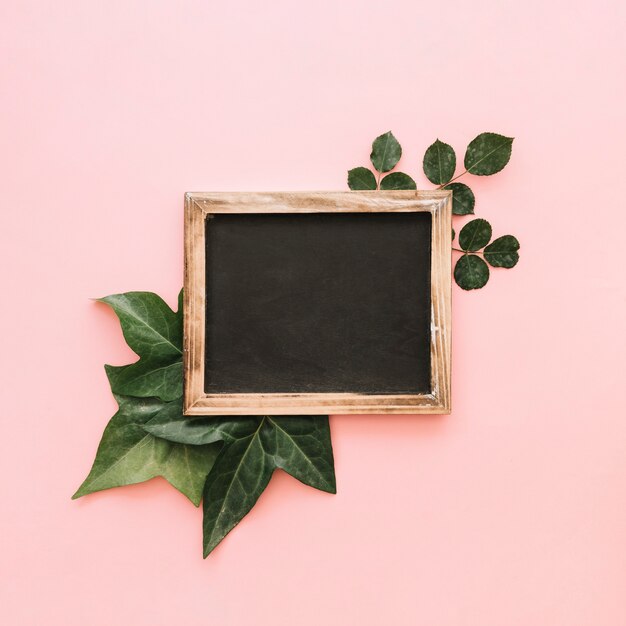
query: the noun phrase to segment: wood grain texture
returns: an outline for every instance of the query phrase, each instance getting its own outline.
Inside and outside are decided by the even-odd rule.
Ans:
[[[451,409],[450,373],[451,301],[451,217],[452,195],[450,191],[365,191],[359,192],[187,193],[185,198],[184,357],[184,413],[189,416],[274,414],[278,415],[395,413],[414,414],[432,413],[447,414]],[[204,389],[205,322],[205,222],[207,215],[222,213],[412,212],[426,211],[432,214],[431,267],[431,394],[376,395],[351,393],[321,393],[205,394]]]

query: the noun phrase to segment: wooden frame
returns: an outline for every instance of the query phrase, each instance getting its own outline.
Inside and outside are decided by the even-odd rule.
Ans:
[[[450,374],[451,298],[451,215],[452,195],[450,191],[366,191],[360,192],[212,193],[187,193],[185,199],[184,350],[184,414],[189,416],[222,415],[298,414],[302,415],[387,413],[419,414],[426,413],[449,414],[451,407]],[[408,395],[379,395],[344,393],[286,393],[206,394],[204,388],[205,318],[205,222],[207,215],[221,213],[300,213],[323,212],[425,212],[432,214],[431,279],[431,393]]]

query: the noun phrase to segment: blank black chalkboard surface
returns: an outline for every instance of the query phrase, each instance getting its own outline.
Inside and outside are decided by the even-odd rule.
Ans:
[[[450,413],[451,193],[446,191],[367,192],[199,193],[185,195],[184,410],[186,415],[206,415],[394,413]]]

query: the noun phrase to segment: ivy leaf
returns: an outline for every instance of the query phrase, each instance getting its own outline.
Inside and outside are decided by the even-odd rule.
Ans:
[[[195,506],[199,505],[206,478],[219,453],[220,445],[191,446],[174,443],[155,437],[144,430],[143,425],[164,410],[182,416],[182,401],[166,403],[154,398],[137,398],[117,396],[119,408],[105,429],[90,473],[72,498],[75,499],[91,493],[111,488],[144,482],[160,475],[192,501]]]
[[[161,364],[153,360],[141,359],[137,362],[124,366],[117,366],[105,365],[105,369],[114,393],[122,395],[130,395],[138,397],[156,397],[165,401],[170,401],[182,396],[183,390],[183,365],[180,359],[170,363]]]
[[[365,167],[358,167],[348,171],[348,185],[351,190],[377,190],[377,182],[374,173],[369,169]]]
[[[489,280],[489,269],[484,260],[474,254],[464,254],[458,260],[455,266],[454,273],[455,280],[459,287],[465,290],[481,289]]]
[[[502,170],[508,163],[511,155],[513,139],[499,134],[486,132],[479,135],[471,141],[467,148],[464,160],[464,164],[467,171],[475,175],[481,176],[494,174]]]
[[[426,176],[430,182],[440,185],[447,183],[452,179],[456,168],[456,156],[453,148],[449,145],[437,139],[435,142],[428,147],[425,153],[423,161],[423,169]]]
[[[179,297],[179,309],[176,314],[158,295],[147,292],[133,292],[108,296],[99,300],[112,307],[119,318],[124,336],[128,344],[140,357],[139,361],[126,366],[105,366],[114,394],[141,397],[156,397],[168,402],[182,395],[182,290]]]
[[[513,236],[509,235],[505,235],[496,239],[489,245],[485,249],[483,253],[485,259],[492,267],[510,268],[514,267],[517,263],[519,259],[518,251],[520,247],[519,241]]]
[[[459,234],[459,246],[465,251],[475,252],[487,245],[491,239],[492,231],[491,225],[486,220],[478,218],[467,223],[461,230]]]
[[[372,163],[377,171],[382,173],[387,172],[395,167],[402,155],[402,149],[399,143],[390,131],[377,137],[372,144],[372,151],[370,157]]]
[[[394,172],[381,179],[380,186],[380,190],[416,190],[416,182],[408,175],[401,172]]]
[[[203,443],[220,440],[224,442],[224,447],[207,479],[204,492],[204,556],[206,557],[252,508],[267,485],[274,470],[280,468],[305,484],[330,493],[336,493],[333,457],[327,416],[249,417],[219,419],[211,418],[199,420],[183,419],[184,425],[177,424],[171,415],[170,420],[160,416],[143,427],[150,432],[179,441]]]
[[[455,183],[457,182],[448,184],[443,188],[446,190],[451,190],[453,193],[453,200],[452,213],[455,215],[465,215],[474,213],[475,201],[475,197],[471,189],[463,183]]]

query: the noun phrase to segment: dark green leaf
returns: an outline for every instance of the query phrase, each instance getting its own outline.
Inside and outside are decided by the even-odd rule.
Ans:
[[[435,184],[441,185],[446,183],[453,178],[456,167],[456,156],[453,148],[449,145],[437,139],[434,143],[429,146],[425,153],[423,161],[423,166],[424,172],[429,181]]]
[[[382,173],[387,172],[395,167],[402,155],[402,149],[399,143],[390,131],[381,135],[375,139],[372,145],[372,151],[370,157],[372,163],[377,171]]]
[[[274,464],[305,484],[320,490],[332,493],[336,493],[333,455],[328,418],[327,416],[315,416],[307,417],[291,416],[285,417],[273,416],[265,418],[271,428],[262,431],[265,447],[272,456]]]
[[[152,360],[141,359],[135,363],[124,366],[117,366],[105,365],[113,393],[121,395],[130,395],[138,397],[157,397],[165,401],[170,401],[182,396],[183,388],[183,365],[180,359],[170,363],[161,364]]]
[[[453,191],[453,202],[452,213],[455,215],[465,215],[474,213],[475,197],[471,189],[466,184],[454,182],[456,183],[451,183],[444,187],[444,189]]]
[[[456,282],[462,289],[467,290],[480,289],[488,282],[489,276],[489,269],[486,263],[480,257],[470,254],[464,254],[457,261],[454,271],[454,277]]]
[[[348,171],[348,185],[351,190],[377,190],[377,182],[374,174],[370,169],[363,167],[358,167]]]
[[[505,235],[496,239],[489,245],[485,249],[483,253],[486,261],[493,267],[510,268],[514,267],[517,263],[519,259],[518,251],[520,247],[518,240],[513,236],[509,235]]]
[[[250,417],[225,420],[221,426],[203,420],[201,425],[188,424],[178,428],[164,420],[157,420],[145,427],[151,431],[179,440],[205,442],[221,439],[225,442],[225,446],[207,480],[204,498],[204,553],[206,557],[226,535],[251,509],[267,485],[274,470],[280,468],[302,482],[315,488],[332,493],[336,491],[332,448],[327,416],[304,416],[272,417],[267,416],[258,418]]]
[[[416,190],[416,182],[408,175],[401,172],[394,172],[381,179],[380,186],[380,190]]]
[[[113,308],[120,321],[124,336],[130,348],[141,357],[150,357],[155,356],[159,358],[169,357],[173,358],[182,357],[182,326],[178,317],[158,295],[148,292],[129,292],[109,296],[99,299]]]
[[[179,296],[179,311],[175,314],[160,297],[155,294],[147,292],[132,292],[105,297],[100,300],[110,305],[119,317],[125,339],[131,348],[140,356],[140,360],[127,366],[106,366],[113,392],[122,395],[130,395],[138,397],[157,397],[166,401],[182,396],[182,290]]]
[[[452,240],[456,239],[455,238],[456,233],[455,232],[454,228],[452,228]]]
[[[486,132],[479,135],[469,143],[464,160],[464,164],[467,171],[475,175],[492,175],[502,170],[507,164],[510,158],[511,154],[513,138],[506,137],[495,133]]]
[[[205,558],[240,521],[252,508],[268,484],[274,469],[269,456],[264,451],[259,432],[265,423],[261,421],[253,434],[235,441],[223,449],[207,479],[203,497],[203,541]]]
[[[258,427],[258,418],[245,416],[241,417],[221,417],[195,418],[181,417],[181,412],[169,412],[163,411],[144,425],[146,431],[158,437],[174,442],[195,445],[201,445],[221,441],[228,443],[249,435]]]
[[[177,412],[182,416],[180,401],[168,404],[153,398],[142,398],[118,397],[119,409],[105,429],[90,473],[73,497],[74,499],[100,490],[143,482],[160,475],[198,506],[206,478],[219,452],[220,445],[190,446],[169,442],[155,437],[144,430],[143,425],[164,410]]]
[[[466,251],[474,252],[479,250],[488,244],[491,238],[492,230],[490,225],[486,220],[478,218],[468,222],[461,230],[459,236],[459,244],[462,249]]]

